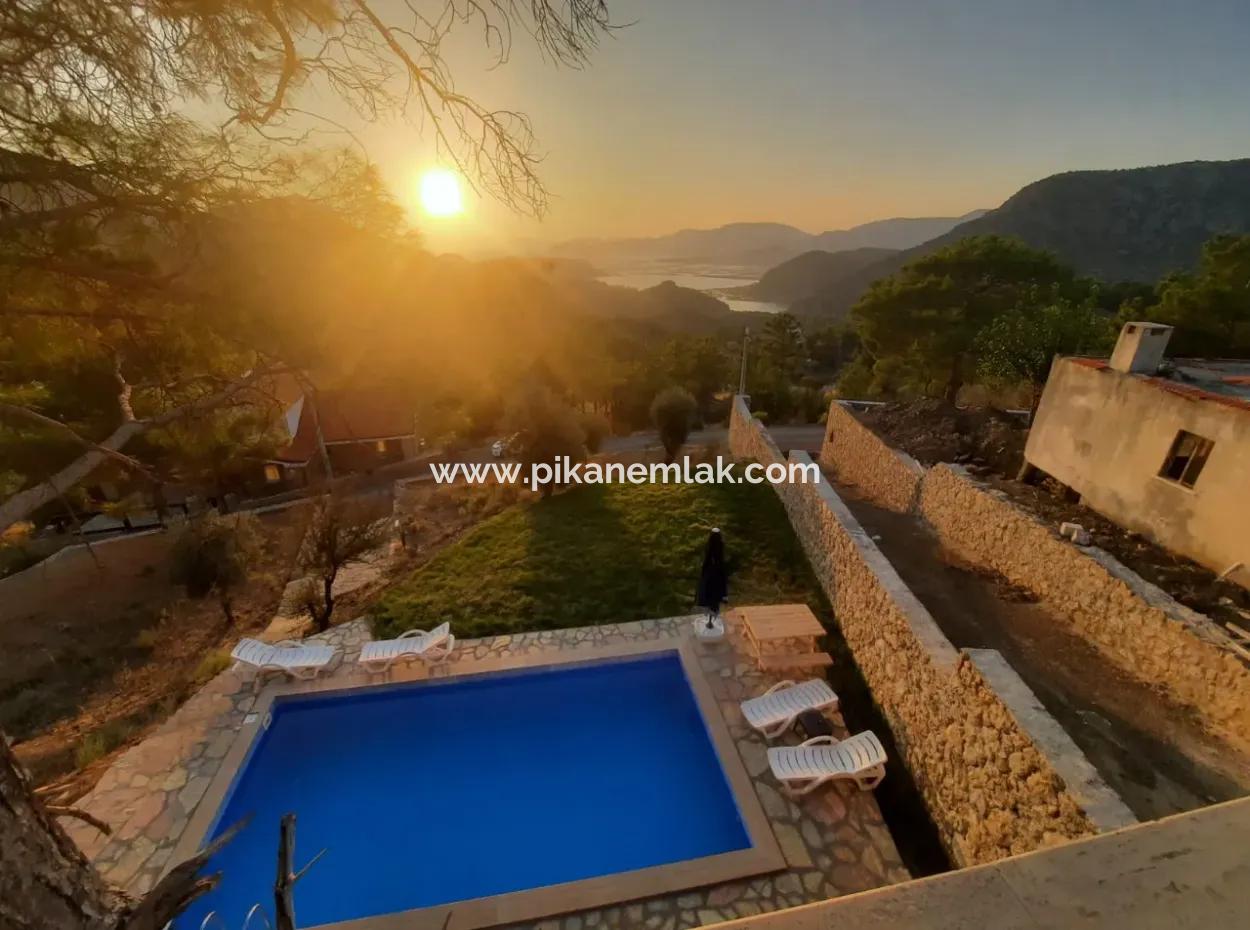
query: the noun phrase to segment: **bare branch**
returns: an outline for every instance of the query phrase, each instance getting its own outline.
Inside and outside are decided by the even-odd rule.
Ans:
[[[199,878],[199,873],[215,854],[233,839],[251,821],[249,816],[237,822],[193,857],[177,865],[164,876],[150,892],[122,917],[118,924],[118,930],[162,930],[194,900],[216,887],[222,877],[219,873]]]
[[[7,303],[0,303],[0,317],[29,317],[104,322],[128,321],[135,322],[151,322],[152,316],[140,312],[111,309],[107,310],[88,310],[61,308],[15,306]]]
[[[112,834],[112,829],[108,824],[91,814],[77,807],[54,805],[45,805],[46,811],[53,816],[60,817],[68,817],[86,822],[102,833],[107,836]]]
[[[122,371],[122,361],[120,353],[114,352],[113,361],[113,375],[119,386],[118,405],[124,422],[130,422],[136,419],[132,403],[133,387],[126,379]]]
[[[267,368],[249,373],[218,391],[150,418],[125,420],[102,442],[91,444],[89,451],[40,483],[16,493],[0,504],[0,532],[27,517],[38,508],[56,499],[82,481],[104,462],[123,454],[119,451],[136,437],[148,431],[218,407],[262,379],[281,373],[284,368]],[[31,419],[42,416],[24,408],[3,404],[0,409]],[[73,432],[57,421],[46,418],[48,425]]]
[[[115,449],[92,441],[83,436],[67,424],[28,408],[6,402],[0,401],[0,414],[34,423],[57,431],[78,444],[112,459],[127,468],[135,471],[152,480],[156,479],[147,468],[135,459]]]

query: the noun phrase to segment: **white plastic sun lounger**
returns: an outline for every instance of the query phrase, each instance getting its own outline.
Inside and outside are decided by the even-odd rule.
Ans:
[[[254,667],[259,671],[278,671],[294,678],[309,679],[314,678],[329,665],[335,654],[335,648],[327,645],[309,644],[287,641],[275,644],[267,644],[254,639],[243,638],[232,652],[232,658],[240,663]]]
[[[792,726],[798,715],[808,710],[819,710],[838,706],[838,697],[824,680],[814,679],[797,684],[792,681],[781,681],[758,697],[742,702],[740,706],[743,716],[750,725],[770,740],[782,734]]]
[[[789,794],[798,796],[809,793],[827,782],[839,779],[852,779],[861,789],[868,790],[875,788],[885,776],[886,753],[874,732],[865,731],[840,741],[830,736],[814,737],[795,747],[775,747],[768,750],[767,756],[772,771]]]
[[[396,661],[417,659],[432,665],[444,662],[450,657],[455,645],[455,636],[450,632],[450,623],[444,623],[429,631],[408,630],[395,639],[369,642],[362,647],[358,662],[371,672],[385,671]]]

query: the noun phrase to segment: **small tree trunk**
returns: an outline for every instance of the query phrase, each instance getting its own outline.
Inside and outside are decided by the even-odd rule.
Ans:
[[[953,406],[957,400],[958,394],[963,385],[962,358],[957,355],[952,363],[947,382],[944,389],[943,400]]]
[[[223,590],[219,594],[219,602],[228,627],[234,628],[236,624],[236,620],[233,611],[232,599],[227,591]]]
[[[316,618],[316,625],[319,632],[326,632],[330,626],[330,621],[334,606],[333,585],[337,573],[337,569],[323,578],[323,599],[322,612]]]
[[[0,734],[0,923],[7,927],[44,927],[71,930],[106,927],[115,923],[117,913],[125,904],[124,898],[106,884],[69,837],[32,794],[29,785],[6,741]]]
[[[293,894],[294,882],[294,848],[295,816],[290,813],[283,815],[280,824],[280,837],[277,860],[277,874],[274,887],[275,907],[275,930],[295,930],[294,898]]]
[[[11,751],[6,738],[0,732],[0,927],[36,930],[160,930],[184,910],[191,901],[215,887],[221,875],[198,876],[206,862],[246,825],[246,820],[234,825],[197,855],[175,867],[141,900],[134,901],[108,885],[31,791],[28,782]]]
[[[158,481],[154,483],[152,491],[154,508],[158,516],[158,522],[163,526],[167,523],[168,515],[168,506],[164,492],[164,484]]]

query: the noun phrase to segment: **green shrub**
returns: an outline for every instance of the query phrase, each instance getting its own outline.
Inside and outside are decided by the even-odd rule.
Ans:
[[[134,637],[133,644],[135,648],[145,650],[152,650],[159,640],[159,629],[155,628],[143,629]]]
[[[210,681],[220,673],[230,667],[232,660],[229,653],[225,650],[218,650],[206,654],[197,665],[192,677],[196,685],[203,685]]]
[[[603,441],[610,431],[609,425],[605,417],[595,412],[582,412],[580,419],[580,423],[585,436],[585,448],[591,454],[595,454],[600,451]]]
[[[816,423],[820,421],[821,416],[827,412],[828,401],[822,391],[813,387],[795,388],[794,395],[795,405],[801,418],[804,423]]]
[[[583,425],[576,411],[547,388],[539,386],[521,391],[514,399],[504,420],[509,432],[515,433],[514,443],[517,457],[526,468],[538,464],[550,465],[559,458],[567,456],[574,461],[585,460],[586,437]],[[541,493],[548,497],[556,489],[553,481],[542,484]]]
[[[216,595],[227,623],[234,625],[233,593],[247,582],[250,570],[260,551],[259,523],[253,514],[239,514],[224,516],[207,514],[189,523],[176,539],[171,555],[170,573],[172,581],[183,586],[190,597],[199,598],[212,593]]]
[[[665,450],[667,462],[673,462],[690,432],[697,410],[695,398],[685,389],[678,387],[671,387],[661,391],[655,398],[650,409],[652,421],[658,431],[660,440]]]
[[[118,747],[125,743],[134,732],[134,725],[128,720],[121,719],[109,721],[83,738],[75,751],[75,760],[77,767],[81,769],[106,756]]]

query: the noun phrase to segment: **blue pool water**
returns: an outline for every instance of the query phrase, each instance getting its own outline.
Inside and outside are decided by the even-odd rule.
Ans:
[[[351,695],[294,697],[274,702],[271,724],[258,739],[225,801],[211,835],[250,812],[253,821],[209,866],[224,873],[221,885],[179,919],[179,930],[197,929],[208,910],[216,910],[231,930],[240,926],[249,907],[260,901],[271,915],[279,819],[287,811],[297,814],[296,867],[325,847],[326,854],[296,887],[296,914],[303,927],[545,886],[748,848],[749,839],[676,652],[642,658],[377,689]]]

